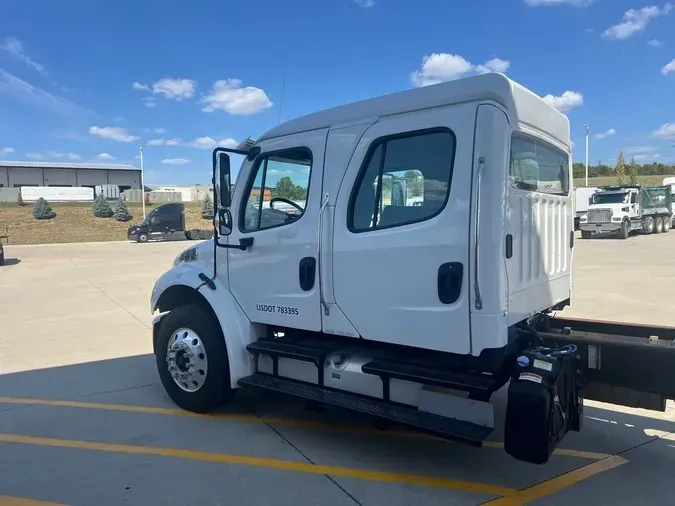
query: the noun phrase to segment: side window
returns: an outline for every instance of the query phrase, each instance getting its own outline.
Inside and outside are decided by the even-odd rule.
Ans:
[[[524,134],[513,133],[511,143],[509,175],[512,186],[518,189],[556,195],[569,195],[569,156],[561,150],[549,144]]]
[[[251,232],[293,223],[301,218],[306,208],[312,164],[312,155],[310,150],[306,148],[294,148],[260,155],[254,165],[240,213],[240,228],[242,232]]]
[[[440,213],[446,204],[450,192],[456,143],[454,134],[448,129],[435,129],[397,135],[376,140],[370,148],[352,194],[348,216],[348,227],[353,233],[405,225],[430,219]]]

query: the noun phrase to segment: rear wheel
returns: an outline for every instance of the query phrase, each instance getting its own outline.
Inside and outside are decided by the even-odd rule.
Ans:
[[[649,234],[653,233],[654,229],[654,221],[652,217],[648,217],[644,219],[643,224],[643,231],[645,234]]]
[[[229,364],[224,340],[218,324],[197,305],[189,304],[174,309],[162,319],[157,339],[156,360],[159,375],[165,390],[174,403],[185,410],[202,413],[213,411],[229,400],[235,392],[230,385]]]
[[[661,217],[657,217],[655,220],[655,233],[659,234],[663,232],[663,220]]]
[[[666,233],[671,229],[671,219],[667,217],[663,219],[663,232]]]

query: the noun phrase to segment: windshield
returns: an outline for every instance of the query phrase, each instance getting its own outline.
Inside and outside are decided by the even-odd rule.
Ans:
[[[628,203],[629,195],[628,191],[623,193],[596,193],[593,197],[593,204],[615,204]]]

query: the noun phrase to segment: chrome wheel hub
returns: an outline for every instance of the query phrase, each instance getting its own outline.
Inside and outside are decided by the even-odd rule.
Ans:
[[[208,366],[206,351],[200,338],[193,330],[186,328],[180,328],[174,332],[168,343],[166,360],[169,372],[176,384],[185,391],[190,392],[195,392],[200,389],[203,385],[207,376]]]

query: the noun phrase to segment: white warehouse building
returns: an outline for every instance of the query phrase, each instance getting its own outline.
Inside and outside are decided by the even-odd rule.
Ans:
[[[131,165],[98,164],[92,163],[42,162],[20,161],[6,161],[0,160],[0,188],[18,188],[24,186],[79,187],[89,187],[93,188],[98,185],[109,184],[115,184],[119,186],[120,192],[130,189],[141,189],[141,173],[140,169]]]

